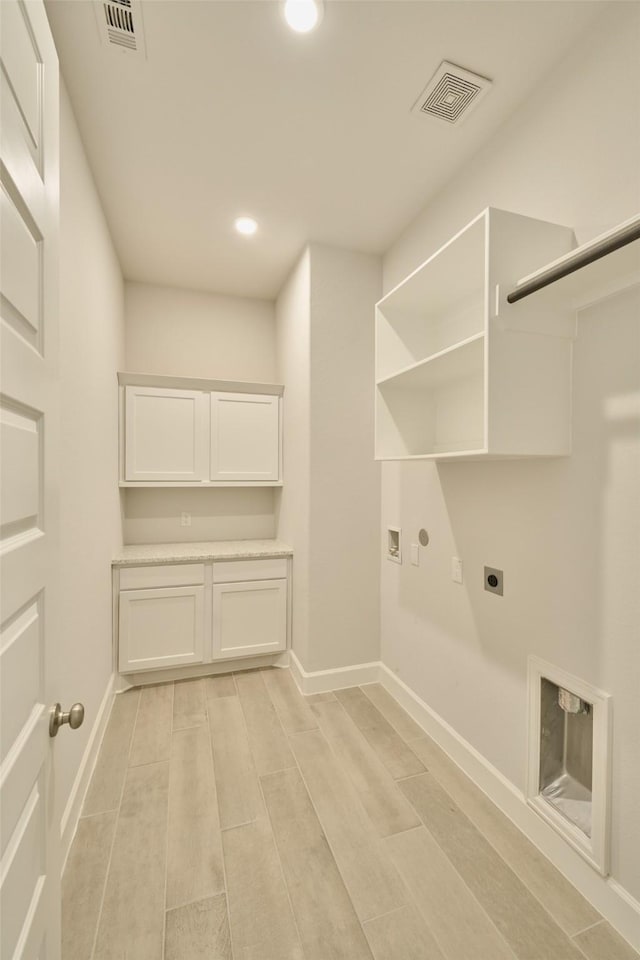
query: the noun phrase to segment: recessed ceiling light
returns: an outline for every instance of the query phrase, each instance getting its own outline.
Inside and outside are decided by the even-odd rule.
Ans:
[[[234,225],[237,232],[243,235],[250,236],[255,234],[258,228],[258,224],[254,219],[247,217],[240,217],[235,220]]]
[[[284,15],[287,23],[295,32],[304,33],[311,31],[321,22],[323,10],[322,0],[286,0],[284,8]]]

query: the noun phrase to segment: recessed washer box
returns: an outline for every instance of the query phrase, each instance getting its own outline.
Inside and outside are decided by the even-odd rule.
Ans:
[[[402,563],[401,536],[401,528],[389,527],[387,529],[387,559],[391,560],[397,563]]]

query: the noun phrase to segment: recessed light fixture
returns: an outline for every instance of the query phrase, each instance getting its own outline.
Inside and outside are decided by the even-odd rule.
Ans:
[[[284,7],[284,14],[287,24],[295,31],[299,33],[305,33],[314,29],[321,22],[323,11],[323,7],[322,0],[286,0]]]
[[[235,220],[234,224],[236,231],[241,234],[247,236],[252,236],[257,232],[258,226],[257,222],[253,218],[247,217],[239,217]]]

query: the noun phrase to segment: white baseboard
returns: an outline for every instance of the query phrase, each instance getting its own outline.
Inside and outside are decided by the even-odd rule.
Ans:
[[[288,667],[289,663],[290,650],[279,653],[246,657],[189,666],[184,666],[167,669],[152,670],[117,676],[117,691],[121,692],[133,687],[170,682],[179,680],[218,675],[269,666]]]
[[[377,662],[353,665],[353,666],[311,672],[307,672],[302,666],[295,653],[291,649],[290,654],[290,669],[300,692],[306,695],[334,690],[379,681],[381,664]]]
[[[99,708],[64,811],[61,820],[61,875],[63,871],[75,833],[82,808],[110,714],[114,698],[115,674],[112,674],[108,682]]]
[[[636,950],[640,950],[640,904],[614,879],[601,876],[527,804],[524,793],[520,791],[391,671],[383,664],[379,664],[379,679],[382,685],[418,724],[500,809]]]

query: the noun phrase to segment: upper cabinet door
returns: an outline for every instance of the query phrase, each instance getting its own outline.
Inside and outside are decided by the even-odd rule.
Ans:
[[[267,395],[213,392],[211,396],[211,466],[210,479],[214,481],[271,483],[280,481],[279,422],[279,396]]]
[[[207,420],[208,414],[208,396],[204,392],[164,388],[127,386],[125,390],[125,480],[130,481],[199,482],[207,478],[208,440]]]

